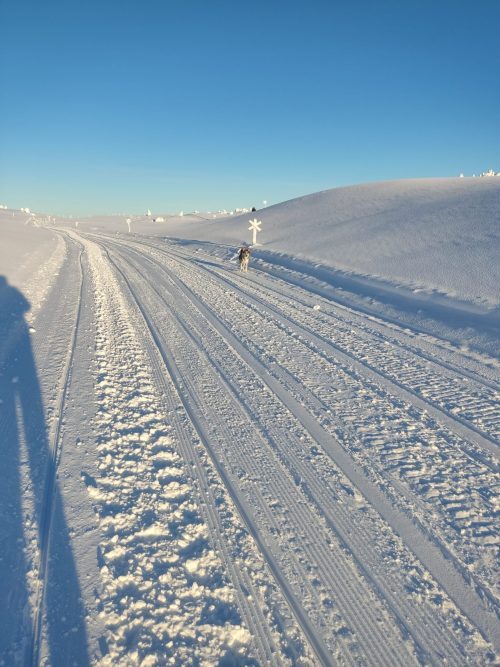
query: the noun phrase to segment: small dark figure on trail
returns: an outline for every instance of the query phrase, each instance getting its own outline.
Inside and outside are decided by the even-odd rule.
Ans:
[[[247,272],[250,258],[250,254],[251,252],[249,247],[245,246],[240,248],[238,256],[239,260],[239,265],[240,271]]]
[[[256,210],[256,207],[252,207],[251,212],[256,212],[257,208]]]

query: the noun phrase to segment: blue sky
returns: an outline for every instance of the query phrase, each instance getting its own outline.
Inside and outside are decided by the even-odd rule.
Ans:
[[[275,203],[331,187],[377,180],[478,173],[489,168],[500,170],[500,50],[498,46],[500,0],[255,0],[251,2],[227,0],[1,0],[0,11],[0,203],[54,213],[81,215],[93,213],[208,210]]]

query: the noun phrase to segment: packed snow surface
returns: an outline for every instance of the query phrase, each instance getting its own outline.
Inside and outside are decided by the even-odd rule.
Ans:
[[[380,665],[498,665],[500,643],[498,613],[498,444],[500,433],[498,352],[500,179],[409,180],[325,191],[242,216],[215,214],[172,216],[162,210],[150,218],[122,217],[63,220],[7,209],[0,210],[0,463],[0,665]],[[263,223],[247,274],[238,270],[237,248],[251,239],[247,221],[256,217]]]

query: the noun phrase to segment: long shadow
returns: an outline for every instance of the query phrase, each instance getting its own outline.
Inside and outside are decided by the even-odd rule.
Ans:
[[[29,332],[25,319],[30,304],[19,290],[9,285],[5,277],[0,275],[0,663],[7,665],[37,664],[39,657],[35,603],[37,586],[33,573],[40,565],[31,561],[34,551],[28,540],[38,538],[38,545],[49,557],[42,560],[41,575],[45,574],[46,584],[43,597],[44,631],[49,653],[48,661],[52,666],[89,665],[83,603],[60,492],[55,475],[55,461],[50,449],[44,408]]]

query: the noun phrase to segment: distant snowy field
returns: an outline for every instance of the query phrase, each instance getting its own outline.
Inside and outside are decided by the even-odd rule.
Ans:
[[[373,277],[389,283],[443,295],[489,309],[496,308],[500,305],[500,177],[407,180],[360,185],[333,189],[295,199],[244,215],[209,219],[192,216],[177,217],[162,213],[165,223],[153,223],[144,219],[132,223],[132,232],[199,240],[236,246],[243,241],[251,242],[247,221],[256,217],[262,221],[262,232],[257,239],[264,249],[360,275]],[[82,229],[89,225],[102,229],[125,231],[125,218],[96,218],[81,223]]]

